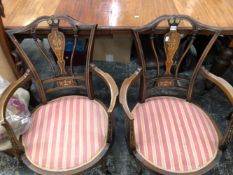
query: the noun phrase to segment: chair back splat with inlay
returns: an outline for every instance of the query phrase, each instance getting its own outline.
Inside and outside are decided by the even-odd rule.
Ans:
[[[20,54],[27,66],[32,72],[43,103],[47,101],[46,95],[53,92],[68,88],[75,88],[85,90],[89,98],[93,100],[93,89],[91,81],[92,77],[91,78],[90,64],[92,61],[92,56],[94,40],[95,33],[97,25],[86,25],[82,24],[68,16],[45,16],[39,18],[33,22],[29,25],[21,29],[17,30],[11,30],[7,31],[8,34],[18,50]],[[27,53],[27,49],[22,47],[23,42],[21,43],[16,36],[20,36],[20,33],[29,33],[31,40],[28,40],[28,45],[35,48],[33,53]],[[85,57],[85,66],[82,66],[83,72],[78,72],[74,70],[74,61],[78,61],[79,56],[80,52],[84,52],[86,56]],[[40,66],[34,66],[37,64],[36,60],[33,60],[33,56],[37,56],[46,67],[44,67],[48,73],[49,77],[42,77],[40,71],[43,69],[38,70],[35,68]],[[49,29],[41,36],[36,32],[41,23],[47,23]],[[71,29],[68,34],[64,31],[65,29],[61,27],[64,23],[69,25]],[[65,56],[65,53],[68,49],[71,54],[69,56]]]
[[[144,27],[140,28],[134,30],[134,35],[136,47],[138,54],[139,64],[143,70],[141,81],[142,81],[140,88],[140,100],[144,102],[148,90],[152,88],[175,88],[178,90],[183,90],[187,91],[187,99],[190,100],[191,98],[193,87],[197,74],[211,49],[220,34],[221,30],[201,24],[198,22],[187,16],[162,16]],[[207,42],[205,41],[206,45],[201,48],[203,54],[194,55],[199,58],[193,58],[191,54],[197,52],[195,47],[195,40],[200,38],[207,31],[212,34],[209,37]],[[188,77],[181,73],[183,68],[184,70],[186,65],[186,68],[192,67],[194,73],[189,77]],[[189,30],[182,30],[182,25],[186,24],[189,26]],[[165,33],[161,33],[157,28],[161,27],[166,28],[162,31],[168,31]],[[153,75],[150,73],[147,74],[147,70],[151,71],[151,68],[155,70]],[[150,64],[145,63],[151,61]]]

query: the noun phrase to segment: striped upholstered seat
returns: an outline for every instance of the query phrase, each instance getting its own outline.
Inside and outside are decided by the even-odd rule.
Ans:
[[[145,103],[136,105],[133,110],[135,131],[136,149],[137,152],[143,159],[154,167],[167,172],[176,173],[188,173],[197,171],[207,166],[216,158],[218,150],[219,138],[214,126],[205,112],[195,105],[185,101],[185,100],[173,97],[156,97],[148,99]]]
[[[106,144],[108,121],[108,114],[101,104],[94,100],[89,100],[88,98],[79,96],[65,96],[67,97],[62,97],[50,102],[47,104],[42,106],[35,111],[33,115],[33,124],[31,128],[23,137],[23,142],[27,159],[36,167],[50,171],[58,171],[60,172],[74,169],[84,165],[92,161],[104,148]]]

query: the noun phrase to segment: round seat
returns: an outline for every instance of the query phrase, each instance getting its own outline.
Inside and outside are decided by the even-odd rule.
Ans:
[[[182,99],[171,97],[161,96],[163,97],[156,97],[148,99],[145,103],[139,104],[136,105],[132,112],[134,119],[134,129],[136,145],[136,151],[142,159],[152,166],[165,172],[181,174],[184,173],[190,173],[198,171],[208,166],[216,157],[218,152],[219,138],[217,130],[207,114],[199,107]]]
[[[40,106],[33,114],[33,121],[32,126],[23,137],[23,144],[25,148],[25,155],[29,162],[38,168],[43,170],[59,172],[63,172],[79,168],[90,162],[98,156],[102,152],[106,145],[107,139],[108,115],[104,107],[98,102],[94,100],[90,100],[86,97],[80,96],[65,96],[51,101],[45,105]]]

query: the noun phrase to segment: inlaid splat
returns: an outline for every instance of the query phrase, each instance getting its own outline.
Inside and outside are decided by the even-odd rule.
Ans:
[[[59,21],[56,19],[54,20],[50,19],[52,20],[48,20],[48,24],[52,27],[52,29],[51,33],[48,34],[48,40],[51,47],[51,48],[55,54],[57,58],[57,63],[59,66],[61,73],[62,74],[66,74],[65,67],[64,53],[65,45],[65,37],[63,33],[58,31],[58,25]]]
[[[171,73],[171,68],[173,64],[173,60],[176,52],[179,46],[180,42],[180,35],[177,31],[177,26],[179,23],[180,22],[179,19],[174,19],[169,21],[170,27],[171,25],[169,33],[166,34],[164,40],[164,45],[166,56],[166,70],[165,74],[168,75],[172,74]]]

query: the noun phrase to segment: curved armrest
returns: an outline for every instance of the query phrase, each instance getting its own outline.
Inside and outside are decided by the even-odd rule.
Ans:
[[[211,73],[203,67],[202,67],[200,71],[201,75],[207,79],[212,82],[216,85],[221,89],[222,89],[225,94],[226,94],[232,105],[233,105],[233,87],[226,81],[222,78],[215,75]],[[225,132],[222,140],[220,144],[220,148],[221,150],[225,150],[227,147],[227,146],[231,141],[233,137],[233,115],[231,119],[231,120]]]
[[[94,73],[102,79],[103,79],[105,83],[106,83],[110,90],[111,96],[111,100],[110,105],[108,109],[108,113],[112,113],[113,110],[116,102],[117,97],[119,93],[118,88],[115,82],[111,76],[107,73],[104,72],[95,65],[93,64],[91,64],[90,67],[91,67],[91,71]]]
[[[120,90],[120,94],[119,99],[122,106],[127,115],[130,120],[133,120],[133,117],[129,109],[127,101],[127,93],[130,86],[133,82],[134,82],[141,76],[142,72],[142,68],[138,68],[129,78],[125,79],[122,85]]]
[[[30,77],[32,76],[29,69],[28,69],[24,75],[17,80],[10,84],[3,93],[0,99],[0,121],[4,120],[4,123],[3,121],[2,126],[4,126],[7,132],[9,138],[11,142],[14,152],[15,156],[19,157],[24,151],[24,149],[21,143],[17,138],[11,126],[7,120],[5,114],[7,105],[9,100],[16,90],[21,86],[27,81],[32,78]]]
[[[30,70],[28,69],[24,75],[17,80],[11,83],[6,89],[3,93],[0,99],[0,121],[4,120],[5,122],[6,120],[6,118],[5,113],[8,102],[11,97],[17,89],[21,86],[27,81],[31,78]]]
[[[203,67],[201,67],[200,72],[200,73],[203,77],[207,79],[219,87],[227,96],[231,103],[232,105],[233,103],[233,87],[226,81],[222,78],[215,75],[211,73],[206,69]]]

